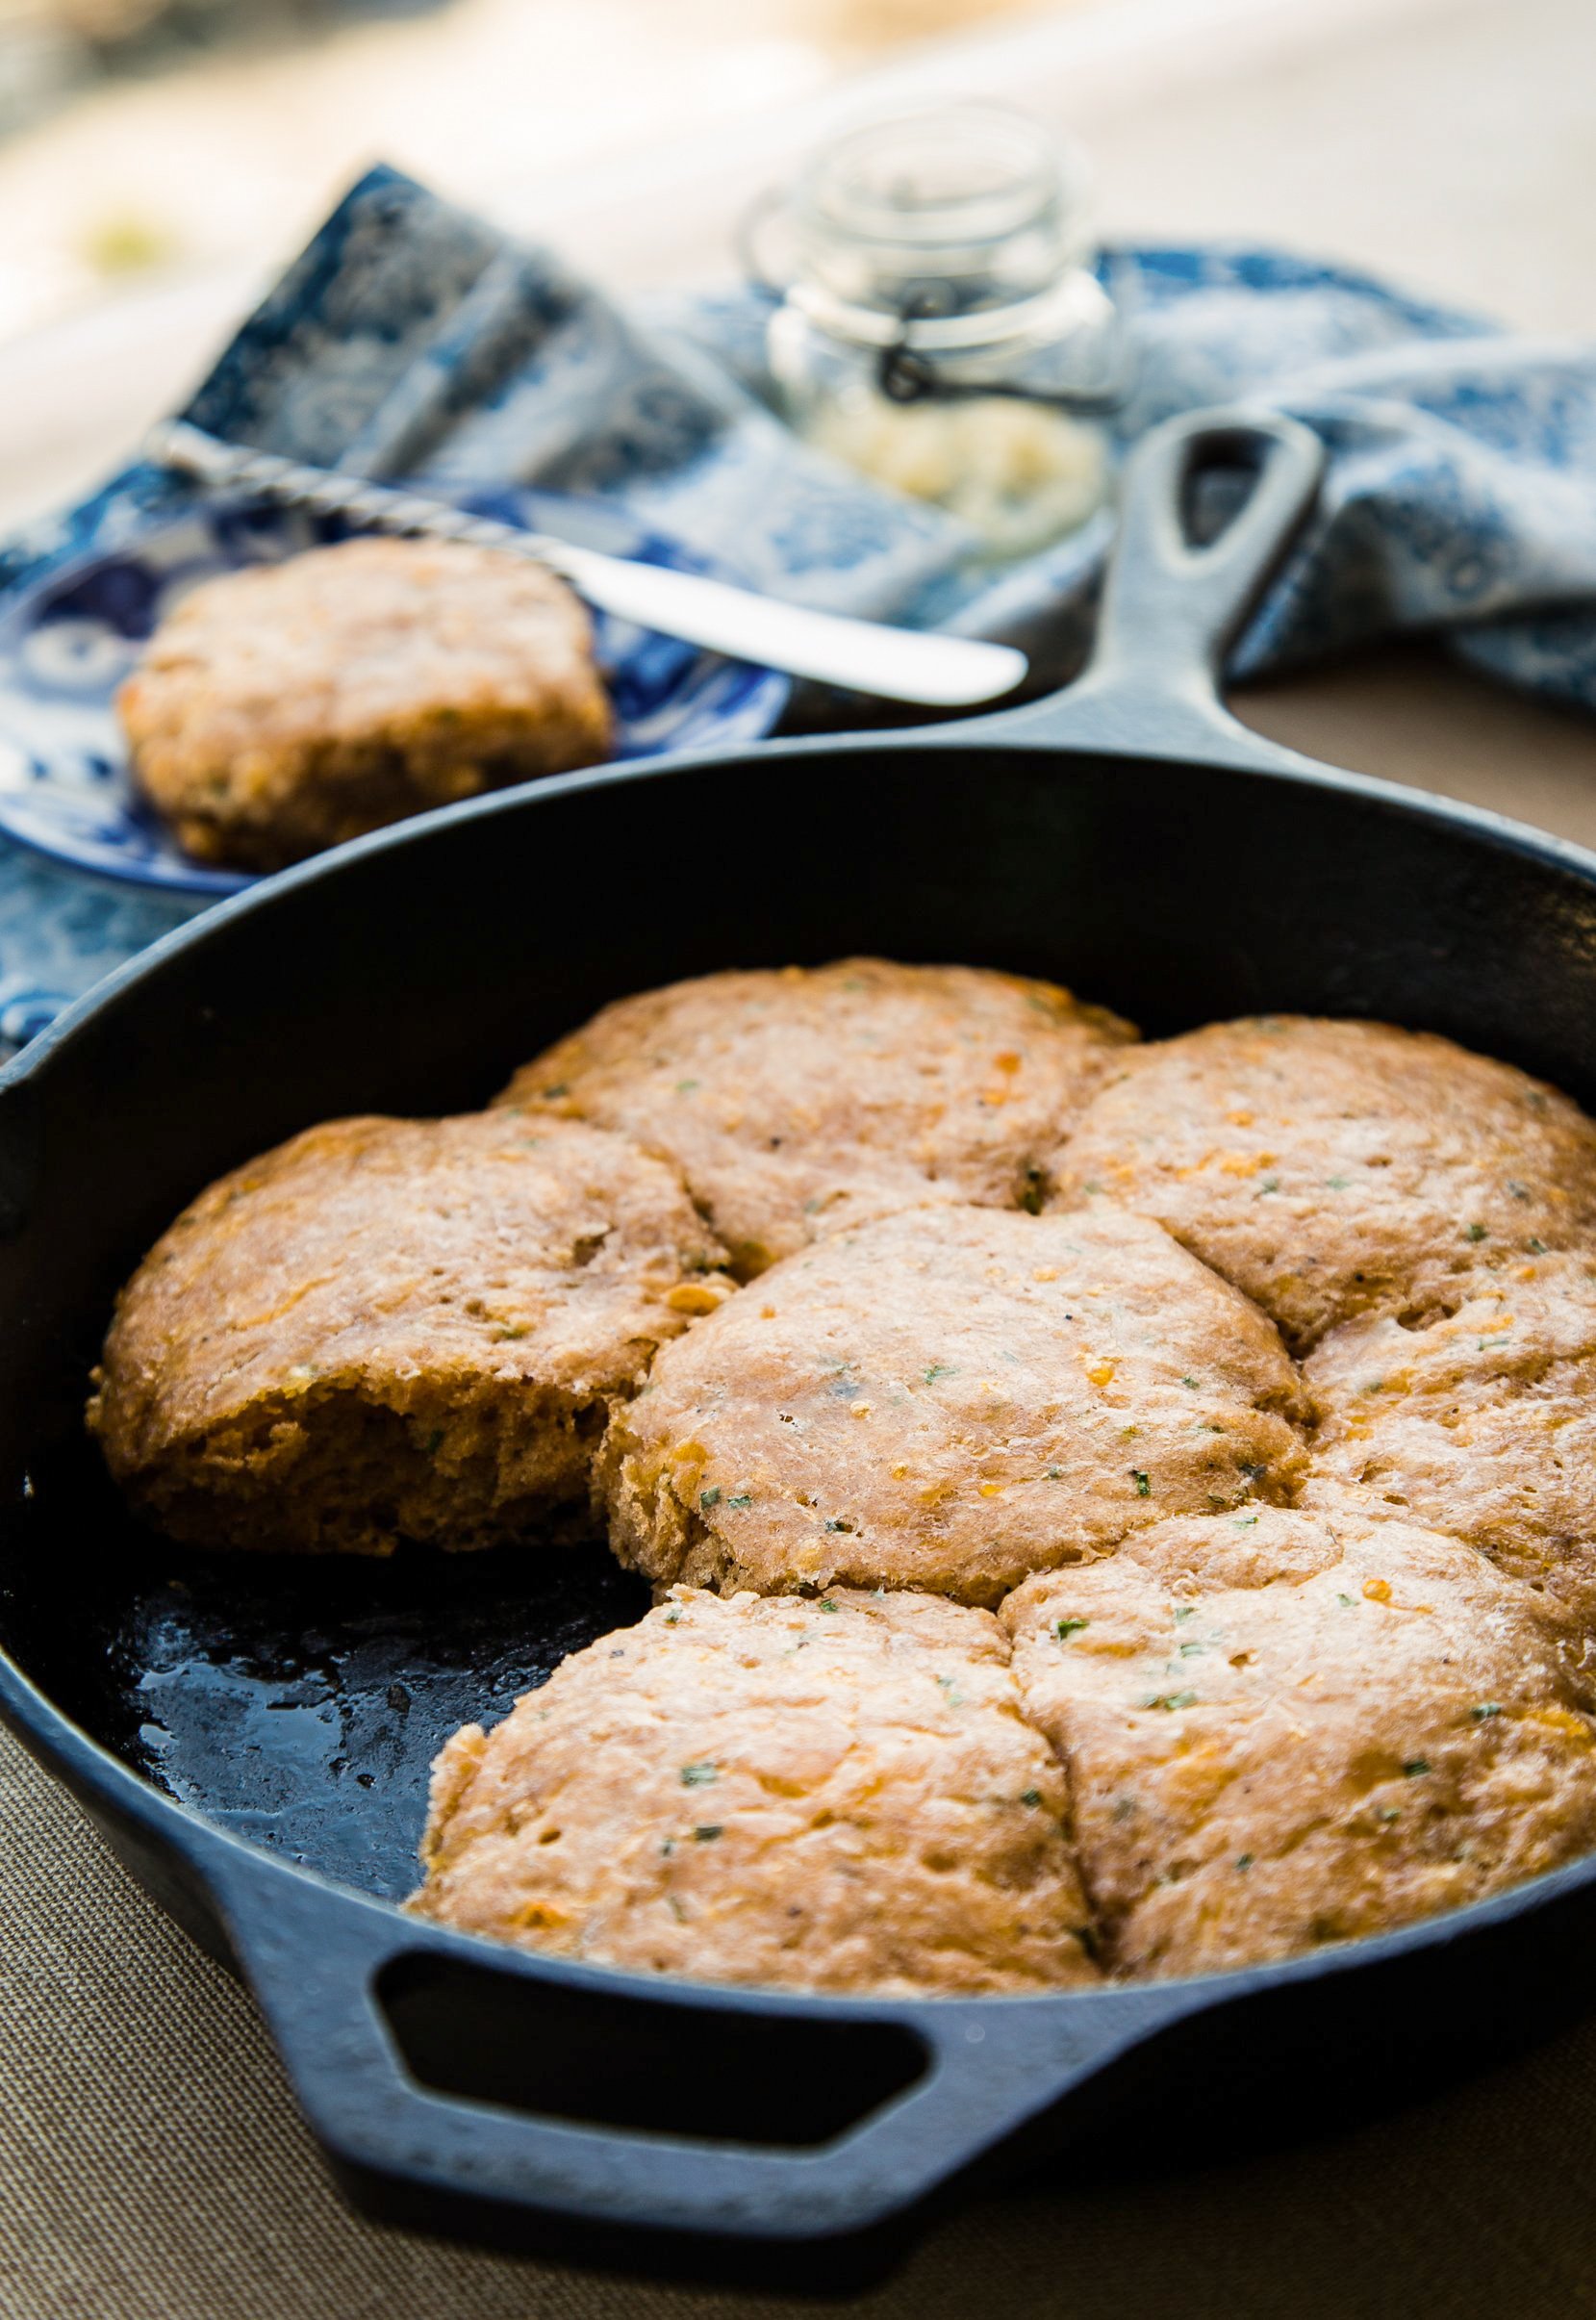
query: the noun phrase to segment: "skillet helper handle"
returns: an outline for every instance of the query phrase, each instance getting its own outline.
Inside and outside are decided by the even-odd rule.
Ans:
[[[1180,415],[1149,433],[1127,461],[1123,480],[1119,527],[1104,579],[1093,654],[1084,674],[1068,689],[1044,701],[944,730],[963,736],[980,730],[1044,743],[1145,754],[1249,758],[1267,766],[1301,766],[1303,759],[1251,733],[1225,710],[1217,689],[1224,657],[1314,504],[1326,456],[1318,435],[1284,415],[1222,409]],[[1194,469],[1204,461],[1256,460],[1257,472],[1246,501],[1216,539],[1199,546],[1187,538],[1182,518],[1185,488]]]
[[[220,1872],[214,1854],[203,1872],[312,2129],[358,2203],[387,2219],[432,2229],[522,2238],[558,2252],[714,2268],[846,2279],[877,2273],[912,2211],[948,2180],[1130,2048],[1202,2003],[1176,1988],[1097,1992],[1076,2001],[949,2000],[927,2006],[802,1998],[649,1981],[507,1950],[397,1915],[392,1907],[251,1859],[241,1846]],[[753,2087],[770,2128],[715,2117],[717,2073]],[[808,2067],[819,2130],[792,2140],[788,2068]],[[470,2074],[469,2052],[488,2058],[492,2094],[443,2091],[426,2078]],[[406,2000],[419,1989],[435,2014],[418,2057]],[[528,2090],[519,2094],[504,2056],[524,2054]],[[640,2131],[635,2104],[640,2081],[648,2117]]]

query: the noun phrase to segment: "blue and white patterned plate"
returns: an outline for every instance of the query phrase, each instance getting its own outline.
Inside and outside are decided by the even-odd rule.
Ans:
[[[248,875],[201,865],[183,854],[133,790],[113,697],[161,618],[196,583],[225,570],[287,556],[349,535],[341,520],[236,500],[210,502],[137,536],[114,553],[63,568],[14,600],[0,620],[0,831],[55,861],[103,877],[179,894],[218,897],[255,882]],[[595,648],[617,718],[616,757],[639,758],[679,749],[746,744],[771,731],[791,689],[786,676],[715,655],[601,614],[595,615]],[[521,491],[472,497],[472,508],[631,559],[737,577],[602,502]]]

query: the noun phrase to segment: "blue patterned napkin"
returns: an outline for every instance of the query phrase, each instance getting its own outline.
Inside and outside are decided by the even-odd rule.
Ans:
[[[357,185],[223,353],[186,413],[216,434],[377,477],[414,477],[450,496],[502,501],[519,485],[602,496],[739,569],[756,585],[800,600],[1023,642],[1045,676],[1062,677],[1079,661],[1109,519],[1021,565],[998,569],[955,520],[874,487],[795,441],[769,409],[763,361],[764,304],[752,293],[642,302],[626,317],[546,251],[522,245],[385,166]],[[1318,430],[1331,453],[1319,513],[1233,653],[1233,675],[1283,667],[1370,635],[1436,628],[1465,660],[1507,680],[1596,708],[1596,346],[1512,338],[1482,319],[1412,301],[1367,278],[1266,251],[1143,247],[1107,251],[1101,264],[1136,347],[1136,391],[1114,423],[1121,444],[1171,413],[1236,399],[1291,413]],[[102,888],[0,847],[0,1039],[17,1043],[89,983],[196,907]],[[107,550],[188,501],[192,488],[137,463],[87,499],[0,548],[0,592],[25,585],[71,557]]]

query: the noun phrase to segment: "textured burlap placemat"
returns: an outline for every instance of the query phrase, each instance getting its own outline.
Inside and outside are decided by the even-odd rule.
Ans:
[[[0,2312],[6,2320],[724,2320],[827,2310],[781,2299],[650,2285],[476,2253],[366,2225],[342,2207],[296,2114],[260,2021],[245,1994],[189,1944],[110,1858],[72,1802],[0,1734]],[[1452,2095],[1332,2142],[1169,2179],[994,2199],[948,2221],[892,2285],[838,2309],[865,2320],[1570,2320],[1596,2312],[1596,2022]],[[1145,2122],[1149,2148],[1201,2153],[1202,2116],[1177,2107]]]

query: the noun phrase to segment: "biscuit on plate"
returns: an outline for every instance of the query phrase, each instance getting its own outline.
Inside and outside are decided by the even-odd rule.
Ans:
[[[612,714],[593,658],[591,625],[584,607],[556,575],[503,552],[453,543],[363,537],[203,581],[163,620],[117,701],[136,783],[193,857],[247,870],[269,871],[392,822],[495,788],[602,760],[611,747]]]
[[[1596,1126],[1563,1094],[1513,1068],[1431,1035],[1372,1023],[1278,1016],[1216,1024],[1117,1058],[1117,1077],[1096,1094],[1056,1160],[1057,1203],[1072,1207],[1098,1194],[1150,1215],[1270,1313],[1295,1352],[1306,1350],[1328,1327],[1374,1307],[1427,1313],[1457,1303],[1478,1276],[1547,1248],[1577,1246],[1596,1226]]]
[[[459,1548],[488,1544],[586,1504],[591,1461],[611,1406],[633,1390],[656,1348],[733,1287],[716,1269],[722,1255],[671,1171],[621,1139],[583,1125],[498,1112],[430,1121],[361,1117],[317,1126],[211,1185],[161,1238],[120,1295],[88,1415],[114,1475],[136,1505],[170,1536],[204,1545],[385,1553],[404,1537]]]
[[[646,1389],[616,1415],[597,1468],[617,1554],[657,1582],[798,1592],[841,1584],[922,1588],[989,1605],[1035,1569],[1110,1549],[1129,1532],[1166,1517],[1289,1495],[1305,1464],[1293,1420],[1304,1411],[1297,1375],[1271,1322],[1148,1219],[1107,1211],[1043,1216],[950,1206],[901,1212],[823,1240],[768,1272],[656,1360]]]
[[[438,1757],[422,1854],[426,1880],[409,1906],[433,1920],[534,1949],[631,1969],[731,1982],[879,1994],[1021,1992],[1094,1982],[1087,1914],[1065,1834],[1065,1782],[1046,1744],[1021,1721],[1004,1633],[993,1617],[924,1596],[839,1592],[812,1603],[740,1595],[728,1601],[683,1589],[641,1622],[579,1651],[491,1731],[466,1726]]]
[[[824,1233],[892,1209],[939,1200],[1006,1207],[1041,1205],[1044,1159],[1133,1030],[1105,1010],[1079,1003],[1058,985],[975,967],[904,965],[875,958],[848,958],[823,967],[721,973],[620,1000],[519,1072],[501,1101],[549,1109],[624,1132],[674,1161],[745,1279]]]
[[[1166,1523],[1128,1540],[1112,1558],[1032,1579],[1002,1606],[1026,1712],[1057,1748],[1069,1775],[1077,1848],[1109,1967],[1135,1976],[1217,1971],[1378,1931],[1481,1899],[1577,1856],[1596,1844],[1596,1725],[1576,1670],[1581,1637],[1566,1617],[1503,1576],[1471,1546],[1347,1502],[1332,1516],[1270,1509]]]

